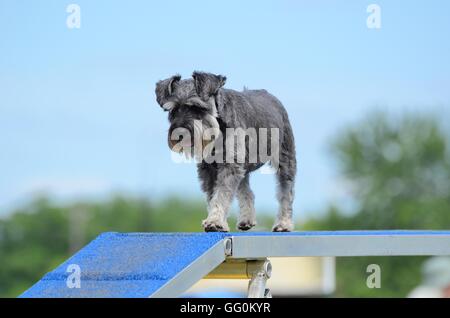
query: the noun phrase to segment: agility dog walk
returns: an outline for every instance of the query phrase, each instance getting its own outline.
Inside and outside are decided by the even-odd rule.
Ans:
[[[341,257],[376,256],[450,255],[450,231],[320,231],[318,232],[262,233],[255,232],[230,233],[104,233],[26,291],[21,297],[178,297],[199,280],[203,278],[234,278],[249,279],[248,297],[269,297],[270,293],[265,286],[272,270],[268,257],[333,256]],[[72,268],[78,268],[78,272]]]

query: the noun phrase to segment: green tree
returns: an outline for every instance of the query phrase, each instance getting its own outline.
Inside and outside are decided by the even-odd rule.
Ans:
[[[450,158],[448,149],[449,141],[448,136],[435,117],[407,114],[400,117],[390,116],[380,113],[373,113],[363,121],[341,132],[332,143],[331,150],[337,161],[340,173],[350,184],[354,211],[341,211],[335,207],[330,207],[324,218],[313,220],[306,224],[306,228],[331,230],[360,229],[450,229]],[[420,280],[420,267],[424,257],[363,257],[361,258],[339,258],[337,264],[338,296],[405,296]],[[366,266],[372,263],[380,264],[382,271],[382,289],[370,289],[366,287]]]
[[[31,286],[45,274],[55,268],[66,259],[101,233],[110,231],[119,232],[192,232],[201,231],[200,221],[206,216],[205,202],[185,198],[183,199],[172,197],[155,202],[140,198],[117,196],[103,202],[79,202],[63,205],[55,203],[45,198],[40,198],[31,202],[23,207],[12,212],[0,219],[0,297],[16,297]],[[271,217],[259,216],[259,222],[266,230],[270,228]],[[229,226],[235,226],[236,220],[232,218]]]
[[[65,205],[58,205],[45,198],[40,198],[17,210],[0,220],[0,297],[17,296],[28,288],[45,274],[53,269],[67,258],[101,233],[109,231],[124,232],[183,231],[200,231],[199,221],[206,213],[204,204],[194,201],[172,198],[156,203],[137,198],[127,198],[118,196],[104,202],[81,202]]]

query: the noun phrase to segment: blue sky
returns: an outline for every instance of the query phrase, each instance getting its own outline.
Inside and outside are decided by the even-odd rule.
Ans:
[[[391,112],[412,111],[433,111],[448,117],[450,97],[450,3],[445,1],[209,1],[39,1],[1,0],[0,9],[0,214],[45,190],[60,199],[97,198],[116,192],[144,195],[152,199],[173,194],[202,198],[194,166],[173,164],[166,144],[167,118],[155,102],[154,83],[177,72],[188,78],[194,69],[226,74],[228,88],[265,88],[278,97],[288,110],[295,134],[298,153],[299,171],[296,189],[295,213],[302,217],[317,213],[331,202],[344,203],[348,198],[345,181],[340,179],[327,149],[327,141],[344,127],[362,117],[376,106]],[[256,173],[252,179],[258,209],[271,211],[276,208],[274,176]],[[81,29],[67,29],[66,6],[75,2],[81,7]],[[382,29],[368,29],[366,8],[372,2],[381,6]]]

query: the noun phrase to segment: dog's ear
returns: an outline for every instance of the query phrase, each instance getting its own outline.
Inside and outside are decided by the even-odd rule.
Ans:
[[[167,79],[157,82],[156,85],[155,91],[158,104],[162,107],[166,101],[169,96],[172,95],[174,89],[174,85],[181,79],[181,76],[177,74]]]
[[[200,98],[206,101],[212,96],[217,94],[220,88],[224,85],[226,81],[226,77],[221,75],[217,75],[209,73],[199,72],[195,72],[192,74],[196,91]]]

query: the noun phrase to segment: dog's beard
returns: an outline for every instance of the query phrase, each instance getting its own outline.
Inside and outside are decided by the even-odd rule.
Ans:
[[[171,148],[172,151],[182,154],[187,160],[193,159],[199,162],[213,155],[213,151],[216,149],[215,145],[220,140],[221,134],[219,124],[217,120],[214,116],[208,114],[203,117],[203,120],[194,120],[192,127],[192,132],[189,132],[189,136],[184,138],[189,138],[190,141],[188,146],[181,141],[174,143]],[[175,136],[170,136],[171,138]],[[193,133],[193,136],[190,134]]]
[[[221,135],[219,124],[215,116],[208,114],[204,116],[203,120],[194,121],[194,149],[193,153],[196,160],[201,161],[213,155],[212,152],[216,148],[215,145]]]

